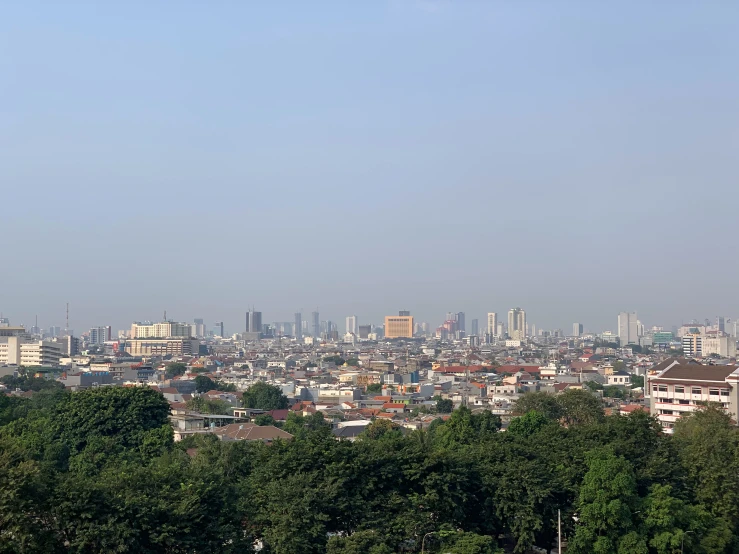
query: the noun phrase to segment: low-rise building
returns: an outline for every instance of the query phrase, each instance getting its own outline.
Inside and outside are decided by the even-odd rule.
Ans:
[[[652,399],[650,413],[658,418],[665,432],[671,433],[675,423],[683,414],[695,412],[705,402],[714,402],[719,404],[736,420],[739,407],[739,369],[735,366],[712,366],[696,364],[684,364],[674,363],[649,379],[649,384]]]

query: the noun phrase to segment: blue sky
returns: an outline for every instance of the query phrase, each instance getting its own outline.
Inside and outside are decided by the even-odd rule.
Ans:
[[[436,326],[447,311],[466,311],[468,320],[521,305],[537,326],[570,328],[578,320],[591,330],[614,328],[617,311],[637,310],[644,323],[670,325],[695,317],[739,316],[734,275],[739,268],[733,245],[737,193],[735,157],[739,140],[739,5],[727,2],[432,2],[395,0],[387,2],[230,2],[8,3],[0,8],[0,182],[5,266],[0,274],[0,310],[15,322],[63,325],[64,303],[70,301],[75,329],[108,323],[120,329],[135,319],[158,318],[164,309],[175,319],[225,320],[227,330],[242,331],[244,309],[254,303],[268,321],[290,320],[298,308],[338,322],[355,313],[363,324],[403,308]]]

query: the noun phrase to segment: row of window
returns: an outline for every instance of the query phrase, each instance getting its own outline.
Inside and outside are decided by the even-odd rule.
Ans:
[[[708,388],[708,394],[711,395],[729,396],[729,389]],[[668,385],[653,385],[652,389],[654,393],[655,392],[668,392]],[[691,394],[699,395],[703,393],[703,387],[692,387],[689,389]],[[673,392],[678,394],[685,393],[686,391],[684,386],[679,386],[675,385]]]

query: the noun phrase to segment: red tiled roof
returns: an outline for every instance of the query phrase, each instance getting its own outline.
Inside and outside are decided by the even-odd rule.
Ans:
[[[402,403],[398,403],[386,402],[387,403],[383,404],[383,409],[403,409],[407,406],[406,405]]]

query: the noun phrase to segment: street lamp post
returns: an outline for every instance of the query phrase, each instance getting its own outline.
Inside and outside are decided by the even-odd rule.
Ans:
[[[422,539],[422,547],[421,554],[424,554],[425,550],[424,551],[425,545],[425,540],[427,536],[431,535],[436,533],[436,531],[432,531],[425,534]]]
[[[684,543],[685,535],[692,533],[694,532],[690,531],[687,531],[682,535],[681,540],[681,554],[684,552]]]

